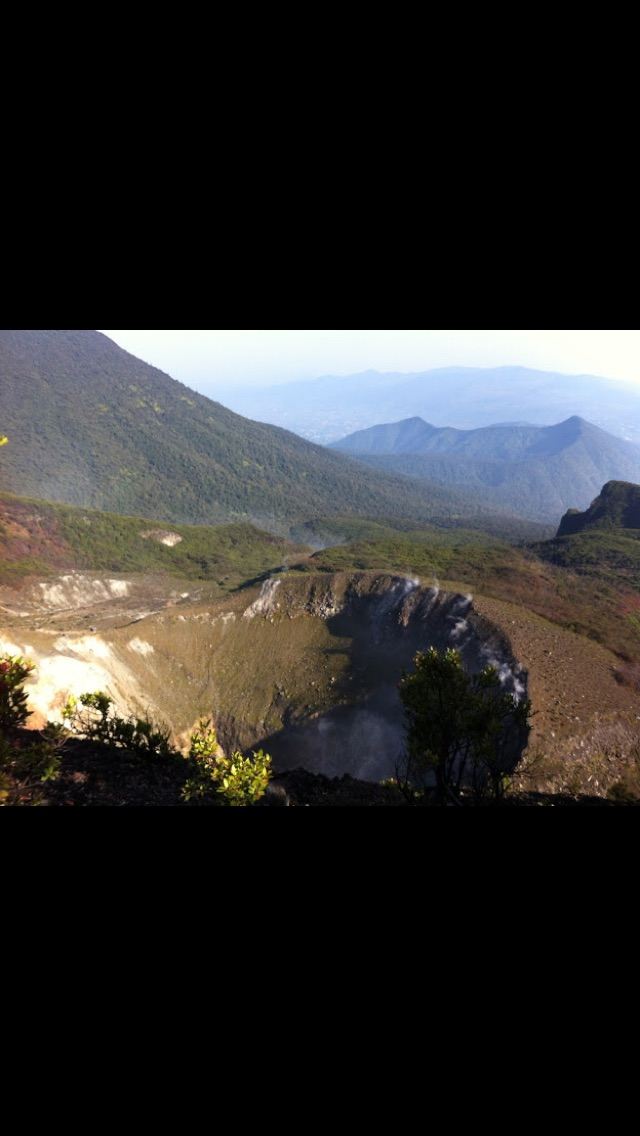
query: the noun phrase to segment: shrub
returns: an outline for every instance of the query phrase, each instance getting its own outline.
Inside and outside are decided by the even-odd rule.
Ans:
[[[217,760],[219,748],[216,732],[210,720],[201,720],[198,727],[191,736],[188,760],[191,766],[192,774],[183,787],[182,794],[183,800],[187,803],[206,800],[216,791],[217,775]]]
[[[261,750],[246,757],[237,751],[228,758],[219,748],[216,732],[211,721],[202,720],[192,735],[189,756],[193,769],[193,774],[183,787],[183,798],[186,802],[205,801],[214,794],[219,803],[233,807],[243,807],[255,805],[264,795],[270,782],[272,759]]]
[[[59,728],[49,727],[40,733],[39,740],[20,738],[11,733],[23,725],[30,713],[27,709],[27,697],[23,684],[35,669],[35,664],[18,656],[5,655],[0,660],[0,805],[28,803],[38,803],[38,797],[33,795],[36,787],[50,781],[56,780],[59,775],[61,761],[58,752],[63,742]]]
[[[210,720],[202,720],[191,736],[188,758],[190,775],[182,788],[182,798],[185,803],[214,803],[232,806],[251,806],[264,797],[271,775],[271,758],[260,751],[247,758],[238,752],[227,758],[219,747],[216,732]],[[115,714],[113,700],[103,691],[70,698],[63,711],[63,718],[70,732],[77,736],[118,748],[122,748],[143,757],[166,758],[182,761],[182,757],[170,744],[170,729],[156,725],[148,719],[122,718]]]
[[[28,696],[24,690],[23,684],[35,669],[35,664],[18,656],[3,655],[0,659],[0,729],[8,729],[20,727],[24,724],[30,713],[27,709]]]
[[[260,750],[247,757],[237,752],[218,761],[218,793],[229,806],[243,806],[254,805],[265,795],[272,773],[272,758]]]
[[[21,804],[26,801],[30,804],[39,804],[39,797],[33,793],[39,786],[58,779],[60,771],[61,759],[58,752],[62,743],[60,737],[47,729],[40,736],[40,741],[31,741],[26,744],[0,737],[0,805]]]
[[[157,725],[147,718],[121,718],[115,712],[112,698],[103,692],[82,694],[79,698],[70,697],[63,711],[63,719],[73,734],[114,747],[126,749],[140,756],[162,758],[176,756],[170,744],[170,731],[168,727]]]

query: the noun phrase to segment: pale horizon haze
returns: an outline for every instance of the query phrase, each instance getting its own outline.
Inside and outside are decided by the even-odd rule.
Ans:
[[[344,375],[370,370],[385,372],[418,372],[448,366],[485,367],[520,366],[569,374],[589,374],[640,385],[640,330],[528,330],[367,330],[195,330],[103,331],[121,347],[207,396],[232,387],[261,387],[317,378],[327,374]]]

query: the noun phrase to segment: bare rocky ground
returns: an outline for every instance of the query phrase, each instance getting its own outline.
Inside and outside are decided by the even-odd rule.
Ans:
[[[131,625],[161,611],[200,601],[204,597],[218,598],[221,590],[214,584],[196,584],[192,581],[168,580],[166,576],[132,575],[115,574],[108,576],[84,572],[70,572],[46,581],[28,580],[19,588],[0,587],[0,628],[45,631],[83,632],[92,629],[104,631]]]
[[[595,642],[566,630],[519,606],[476,597],[474,603],[476,609],[507,631],[515,653],[529,674],[529,694],[533,708],[532,731],[528,753],[516,786],[524,791],[533,787],[542,792],[605,796],[618,781],[629,773],[637,762],[637,749],[640,738],[640,695],[618,681],[620,661],[610,652]]]
[[[36,804],[42,807],[174,807],[181,805],[181,791],[187,778],[187,768],[182,769],[180,763],[174,760],[157,758],[143,758],[127,751],[100,746],[90,742],[70,739],[60,753],[61,765],[59,778],[44,785],[25,787],[20,795],[22,804]]]

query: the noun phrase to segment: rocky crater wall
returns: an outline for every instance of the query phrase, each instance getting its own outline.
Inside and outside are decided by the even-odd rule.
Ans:
[[[347,774],[368,781],[392,776],[404,746],[404,717],[397,687],[403,671],[410,670],[417,650],[457,647],[468,670],[478,671],[488,664],[497,666],[505,691],[525,698],[528,679],[514,657],[509,640],[493,623],[475,613],[472,597],[449,593],[403,577],[379,573],[284,575],[211,604],[180,596],[180,603],[126,625],[90,633],[33,627],[21,634],[15,625],[4,636],[0,625],[0,649],[32,656],[39,670],[31,691],[36,727],[49,717],[55,720],[68,695],[101,688],[112,694],[120,712],[145,713],[167,723],[182,744],[200,717],[213,717],[224,749],[265,747],[273,756],[276,772],[300,767],[332,777]],[[112,602],[127,600],[120,581]]]

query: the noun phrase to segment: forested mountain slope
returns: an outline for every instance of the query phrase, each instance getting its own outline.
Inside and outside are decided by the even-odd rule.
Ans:
[[[557,520],[571,506],[586,507],[605,481],[613,479],[640,480],[640,448],[614,436],[576,416],[549,428],[523,424],[501,425],[467,431],[436,427],[417,419],[376,427],[352,435],[332,447],[366,462],[379,471],[394,472],[421,478],[448,488],[480,495],[489,507],[500,507],[537,521]]]
[[[313,445],[281,429],[249,421],[198,394],[126,352],[96,331],[0,331],[0,420],[11,444],[3,448],[0,466],[0,490],[33,497],[178,523],[212,523],[249,519],[268,526],[323,516],[404,517],[419,521],[467,517],[490,512],[483,505],[456,492],[413,482],[403,477],[368,471],[344,456]]]

